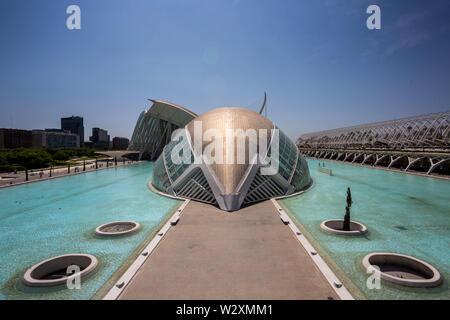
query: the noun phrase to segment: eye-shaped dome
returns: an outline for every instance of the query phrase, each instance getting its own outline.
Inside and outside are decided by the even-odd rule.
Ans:
[[[292,193],[307,187],[311,181],[307,164],[292,141],[269,120],[256,112],[241,108],[228,107],[211,110],[197,117],[189,122],[176,140],[171,142],[167,145],[155,164],[153,180],[153,185],[162,191],[179,196],[216,204],[223,210],[232,211],[239,209],[242,205]],[[178,153],[182,146],[190,152],[191,156],[186,157],[191,163],[176,163],[172,158],[173,152]],[[260,169],[269,165],[263,165],[254,152],[259,152],[275,170],[269,174]]]
[[[210,170],[212,170],[223,188],[223,194],[231,194],[235,192],[242,178],[245,174],[249,166],[251,159],[249,159],[249,138],[245,137],[245,149],[241,148],[239,151],[238,139],[235,135],[230,135],[230,129],[236,134],[240,128],[244,133],[249,129],[254,129],[256,134],[261,129],[267,133],[268,139],[274,127],[273,123],[261,115],[248,109],[229,107],[211,110],[205,113],[190,122],[187,126],[193,146],[194,144],[194,124],[202,123],[202,136],[209,130],[216,130],[223,138],[221,145],[223,149],[222,151],[223,159],[220,163],[214,163],[210,165]],[[241,152],[245,157],[245,163],[238,163],[238,153]],[[212,142],[203,140],[202,145],[202,150],[206,150],[207,145]],[[228,153],[232,155],[232,161],[226,161]]]

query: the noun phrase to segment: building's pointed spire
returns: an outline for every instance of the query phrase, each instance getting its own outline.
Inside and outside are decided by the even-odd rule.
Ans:
[[[264,92],[264,101],[262,106],[259,112],[259,114],[263,114],[262,113],[265,107],[266,103],[266,92]]]

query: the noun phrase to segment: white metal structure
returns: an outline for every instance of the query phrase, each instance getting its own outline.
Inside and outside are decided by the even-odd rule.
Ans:
[[[419,116],[355,126],[304,134],[299,137],[297,141],[297,146],[302,147],[320,149],[367,149],[371,148],[396,150],[413,149],[440,149],[448,150],[450,146],[450,111]]]

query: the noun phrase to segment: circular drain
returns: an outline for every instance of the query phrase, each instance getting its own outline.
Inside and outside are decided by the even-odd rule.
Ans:
[[[320,226],[322,230],[333,234],[344,235],[359,235],[367,233],[367,228],[364,224],[354,221],[350,221],[350,231],[344,231],[343,228],[344,220],[342,219],[336,219],[332,220],[326,220],[322,222]]]
[[[140,228],[140,224],[138,222],[130,221],[114,221],[116,222],[111,222],[104,224],[100,226],[95,229],[95,233],[98,235],[105,236],[115,236],[127,234],[132,233],[136,231]]]
[[[366,255],[363,259],[362,262],[363,267],[367,270],[372,266],[377,266],[380,270],[380,277],[387,281],[401,285],[412,287],[436,287],[442,283],[442,279],[438,270],[428,263],[413,257],[401,254],[377,252]]]
[[[97,267],[98,263],[97,259],[93,256],[88,254],[68,254],[51,258],[43,261],[35,265],[26,271],[22,280],[25,285],[33,287],[47,287],[54,286],[66,283],[67,279],[76,272],[80,271],[79,276],[83,277],[90,273]]]

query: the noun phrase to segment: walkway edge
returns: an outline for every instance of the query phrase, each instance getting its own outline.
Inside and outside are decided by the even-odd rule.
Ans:
[[[16,186],[24,185],[37,182],[41,182],[54,179],[73,176],[81,174],[87,174],[85,173],[95,172],[108,169],[117,168],[115,169],[120,168],[126,166],[133,165],[144,161],[136,161],[128,164],[124,164],[117,166],[113,166],[89,170],[78,172],[72,172],[68,174],[59,175],[55,176],[42,178],[33,180],[25,181],[17,183],[12,184],[0,185],[0,189],[4,188],[8,188]],[[72,167],[71,168],[79,167],[83,166],[81,165]],[[45,168],[43,169],[47,170],[50,168]]]
[[[310,156],[307,156],[306,159],[313,159],[319,161],[326,161],[335,162],[341,164],[345,164],[354,166],[358,167],[374,169],[403,174],[408,174],[412,175],[417,176],[432,178],[449,181],[450,177],[448,176],[439,176],[435,174],[428,174],[420,172],[409,171],[399,170],[395,168],[390,168],[378,166],[362,164],[360,163],[355,163],[339,160],[318,158]]]
[[[270,199],[280,215],[281,220],[290,227],[295,236],[324,276],[330,285],[339,297],[340,299],[345,300],[354,300],[353,296],[349,292],[342,283],[328,266],[315,249],[302,233],[300,231],[290,217],[278,203],[275,199]]]
[[[162,239],[173,225],[177,223],[183,211],[190,201],[191,200],[185,200],[181,205],[175,212],[167,221],[162,228],[158,231],[154,237],[150,242],[144,249],[138,257],[130,266],[114,285],[102,299],[103,300],[116,300],[131,281],[138,271],[158,245]]]

